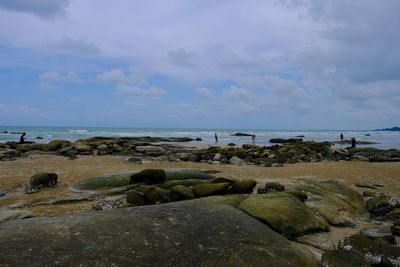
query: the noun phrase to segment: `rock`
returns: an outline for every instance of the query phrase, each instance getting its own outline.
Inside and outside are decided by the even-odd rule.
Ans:
[[[215,178],[215,176],[209,174],[205,171],[203,170],[189,169],[165,169],[166,177],[166,181],[179,180],[195,179],[204,180],[209,180]]]
[[[369,198],[366,202],[366,207],[367,209],[372,215],[377,216],[381,216],[386,214],[394,209],[394,207],[387,196],[377,196],[379,197],[375,197]]]
[[[228,142],[227,146],[233,147],[237,145],[234,143],[229,143]]]
[[[147,202],[152,204],[170,202],[171,198],[169,191],[159,187],[151,185],[141,185],[137,190],[142,193]]]
[[[76,142],[78,143],[76,143],[72,146],[74,150],[78,151],[80,154],[84,154],[89,155],[91,150],[93,149],[88,145],[83,143]]]
[[[236,156],[234,156],[229,159],[229,163],[233,165],[241,165],[245,162],[243,160]]]
[[[330,180],[320,181],[312,181],[310,180],[294,188],[300,191],[307,193],[308,197],[307,201],[305,203],[308,207],[317,212],[331,225],[340,226],[354,226],[356,219],[366,213],[362,196],[357,192],[337,181]]]
[[[308,197],[307,193],[304,192],[299,190],[293,189],[288,189],[290,190],[286,190],[285,192],[295,197],[301,201],[301,202],[305,202],[308,198]]]
[[[372,266],[370,264],[362,254],[356,251],[338,250],[329,250],[331,251],[326,251],[322,254],[321,261],[322,266],[327,267],[368,267]]]
[[[204,180],[196,179],[189,179],[185,180],[175,180],[167,181],[161,184],[156,185],[158,186],[165,189],[169,189],[177,185],[182,185],[188,187],[195,186],[200,184],[204,184],[205,182]]]
[[[336,245],[332,242],[328,233],[319,233],[317,234],[310,234],[301,236],[296,238],[295,241],[300,243],[309,245],[322,250],[332,250],[336,249]]]
[[[306,206],[296,198],[288,194],[282,193],[273,193],[275,194],[257,195],[249,198],[243,201],[239,206],[240,209],[252,216],[264,222],[275,230],[289,238],[293,238],[311,232],[326,231],[329,227],[325,220],[315,214]]]
[[[244,180],[237,181],[229,188],[229,192],[234,194],[238,193],[243,194],[249,194],[253,192],[253,190],[257,184],[257,183],[255,180],[251,179],[242,179]]]
[[[347,237],[339,242],[339,249],[351,251],[356,251],[364,255],[371,265],[378,266],[400,266],[400,247],[388,244],[386,240],[380,238],[373,240],[362,234],[359,234]]]
[[[367,198],[371,197],[375,197],[378,195],[374,192],[368,191],[364,191],[362,194],[363,196]]]
[[[389,226],[385,226],[381,228],[375,229],[365,229],[361,231],[361,235],[362,234],[373,240],[379,238],[387,240],[390,244],[396,244],[394,236],[392,233],[390,224]]]
[[[1,210],[0,213],[0,223],[7,222],[5,221],[10,221],[22,219],[31,218],[33,217],[32,213],[22,210]]]
[[[267,193],[276,192],[281,192],[285,190],[285,187],[282,185],[278,183],[274,182],[267,182],[264,187]]]
[[[134,189],[127,193],[127,195],[126,199],[127,203],[140,206],[143,205],[147,204],[147,201],[143,194]]]
[[[56,187],[57,185],[58,175],[55,173],[48,173],[44,172],[42,173],[38,173],[32,176],[29,180],[25,187],[25,193],[30,194],[30,193],[34,193],[39,191],[44,187]]]
[[[244,133],[239,132],[237,133],[232,134],[229,136],[251,136],[254,134]]]
[[[37,266],[50,266],[56,263],[61,266],[77,265],[84,266],[239,266],[318,266],[318,260],[309,249],[302,245],[287,240],[259,221],[232,207],[215,203],[209,203],[209,197],[200,199],[141,207],[124,208],[102,211],[95,211],[58,216],[44,217],[3,223],[0,229],[0,256],[2,264],[9,266],[25,266],[28,261]],[[46,256],[42,253],[45,247]]]
[[[53,140],[49,142],[48,146],[50,151],[57,151],[61,149],[65,148],[69,146],[71,146],[71,142],[66,140]]]
[[[237,182],[239,180],[235,179],[222,177],[218,177],[207,181],[207,183],[223,183],[227,182],[231,184],[231,185]]]
[[[175,185],[177,186],[173,186],[170,191],[171,195],[174,200],[182,200],[193,199],[194,197],[194,195],[191,189],[190,188],[183,185]]]
[[[368,184],[356,183],[355,186],[361,188],[365,188],[376,189],[376,187],[372,185]]]
[[[230,185],[230,183],[205,183],[203,184],[197,185],[192,187],[192,191],[196,197],[202,197],[214,195],[219,195],[226,194]]]
[[[121,174],[117,174],[101,176],[91,178],[83,180],[73,185],[71,188],[72,191],[86,191],[84,190],[91,191],[104,190],[117,187],[121,187],[126,186],[130,184],[130,180],[133,173],[125,173]]]
[[[213,159],[213,161],[220,161],[222,157],[223,156],[219,153],[216,153]]]
[[[135,183],[139,183],[150,184],[148,185],[163,183],[166,179],[166,174],[164,170],[162,169],[145,169],[141,171],[133,174],[131,175],[130,182],[131,184]]]
[[[1,192],[0,190],[0,197],[2,197],[6,195],[6,192]]]
[[[202,141],[202,138],[197,137],[195,140],[196,141]]]
[[[291,138],[287,139],[279,138],[274,138],[269,140],[269,143],[301,143],[303,140],[300,138]]]
[[[144,153],[148,155],[156,156],[164,154],[164,150],[165,151],[163,148],[156,146],[138,146],[134,149],[138,152]]]
[[[392,234],[396,236],[400,236],[400,226],[391,226],[391,230]]]
[[[123,163],[131,163],[142,164],[142,158],[140,157],[131,157],[129,158],[128,158],[124,160],[123,159]]]

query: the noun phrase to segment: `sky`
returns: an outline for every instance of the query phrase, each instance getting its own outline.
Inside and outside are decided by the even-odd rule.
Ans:
[[[166,128],[325,129],[374,129],[399,125],[400,109],[400,0],[246,0],[150,0],[146,1],[130,0],[0,0],[0,125],[53,126],[157,127]]]

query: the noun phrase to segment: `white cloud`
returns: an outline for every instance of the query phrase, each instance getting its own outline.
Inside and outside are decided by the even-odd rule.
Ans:
[[[64,37],[58,41],[53,41],[48,43],[48,47],[53,50],[65,53],[76,55],[91,56],[96,55],[100,53],[100,51],[99,47],[82,39],[75,39],[67,37]]]
[[[127,82],[128,78],[126,76],[123,70],[119,69],[113,69],[109,71],[107,71],[97,75],[97,81],[104,82],[120,83]]]
[[[152,87],[148,89],[144,89],[134,86],[129,86],[125,84],[118,84],[117,88],[117,92],[121,94],[124,94],[130,96],[140,97],[157,98],[164,96],[168,93],[167,92],[163,90],[156,87]]]
[[[75,73],[71,71],[63,75],[55,71],[48,71],[41,74],[40,74],[38,78],[40,82],[39,87],[44,90],[48,90],[56,88],[58,85],[68,83],[81,83],[81,80],[79,76]]]

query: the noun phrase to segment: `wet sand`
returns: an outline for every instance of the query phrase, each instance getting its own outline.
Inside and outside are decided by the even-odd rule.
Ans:
[[[259,188],[263,186],[265,182],[270,181],[279,182],[287,186],[301,179],[338,179],[359,192],[368,191],[384,192],[400,199],[400,163],[375,163],[356,161],[327,162],[286,164],[282,167],[272,167],[268,168],[248,165],[243,166],[225,165],[216,165],[203,163],[183,162],[150,162],[143,164],[130,163],[126,164],[122,161],[127,157],[113,156],[81,156],[75,160],[69,160],[64,157],[52,155],[31,155],[31,156],[13,161],[6,161],[0,162],[0,191],[7,192],[6,196],[0,198],[0,209],[23,202],[64,197],[74,195],[68,188],[73,184],[84,179],[101,175],[138,171],[145,168],[181,168],[206,169],[220,171],[217,176],[231,177],[239,179],[250,178],[257,180]],[[50,189],[45,189],[40,192],[28,195],[24,193],[24,185],[33,173],[44,172],[56,172],[59,176],[59,187]],[[46,205],[26,208],[36,216],[44,216],[89,210],[93,208],[94,202],[81,202],[72,204],[56,205]],[[372,184],[381,184],[386,187],[377,190],[354,187],[355,183]]]

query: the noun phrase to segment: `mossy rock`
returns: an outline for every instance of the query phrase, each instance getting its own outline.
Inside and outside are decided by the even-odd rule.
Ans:
[[[267,192],[281,192],[285,190],[285,187],[282,185],[276,182],[267,182],[264,187]]]
[[[127,195],[126,199],[127,203],[140,206],[143,205],[147,204],[147,201],[143,194],[142,194],[136,190],[132,190],[128,192]]]
[[[204,180],[209,180],[214,178],[216,177],[210,174],[209,174],[205,171],[193,169],[166,169],[165,171],[166,177],[166,181],[177,180],[195,179]]]
[[[202,197],[214,195],[222,195],[227,193],[229,186],[230,188],[230,183],[216,183],[218,184],[210,183],[205,183],[193,187],[192,190],[195,196],[198,197]]]
[[[289,238],[294,238],[303,234],[314,232],[325,231],[329,229],[327,222],[323,218],[318,216],[298,199],[286,193],[273,193],[275,194],[256,195],[245,200],[239,205],[239,209],[256,218],[262,221],[280,233]]]
[[[371,267],[371,265],[364,256],[364,255],[356,251],[336,250],[332,250],[330,251],[326,251],[322,254],[321,261],[322,266],[339,267]]]
[[[150,203],[154,204],[159,203],[163,203],[171,201],[171,196],[169,191],[159,187],[152,185],[142,185],[136,189],[142,193],[145,199]]]
[[[308,197],[307,193],[304,192],[299,190],[293,189],[289,189],[284,192],[288,194],[289,194],[295,197],[301,201],[301,202],[305,202],[308,198]]]
[[[252,193],[257,183],[255,180],[251,179],[245,179],[236,182],[230,187],[229,191],[234,194],[237,193],[242,193],[247,194]]]
[[[71,146],[71,142],[66,140],[53,140],[49,142],[48,146],[50,151],[56,151],[62,149],[66,147]]]
[[[171,188],[174,186],[178,185],[182,185],[187,187],[194,186],[201,184],[203,184],[207,181],[204,180],[194,179],[189,179],[185,180],[172,180],[164,182],[165,183],[158,184],[156,185],[162,188],[167,189]]]
[[[308,199],[305,203],[306,205],[320,214],[329,224],[337,226],[353,226],[356,219],[360,216],[366,214],[366,210],[364,206],[364,198],[357,192],[337,181],[327,180],[325,181],[305,181],[305,184],[299,185],[295,189],[307,193]]]
[[[122,173],[124,174],[119,174],[100,176],[87,179],[81,181],[75,184],[70,188],[73,190],[80,191],[85,190],[92,191],[103,190],[118,187],[126,186],[130,184],[130,180],[131,176],[134,173]]]
[[[231,185],[237,182],[238,180],[230,178],[220,177],[218,177],[207,181],[207,183],[225,183],[227,182],[231,184]]]
[[[162,169],[145,169],[141,171],[133,174],[131,175],[130,182],[131,184],[136,183],[140,183],[149,184],[149,185],[162,183],[165,181],[166,177],[166,172]]]
[[[394,207],[390,202],[387,196],[379,196],[377,197],[373,197],[369,198],[366,202],[366,207],[367,209],[372,215],[377,216],[383,215],[387,213],[388,213],[394,209]]]
[[[57,186],[58,175],[56,173],[52,173],[42,172],[43,173],[38,173],[32,176],[29,180],[27,184],[26,183],[25,191],[27,194],[32,193],[39,191],[44,187],[53,187]]]
[[[193,199],[194,197],[194,195],[191,189],[190,188],[183,185],[177,185],[173,187],[172,187],[170,191],[171,195],[174,200],[182,200]]]

